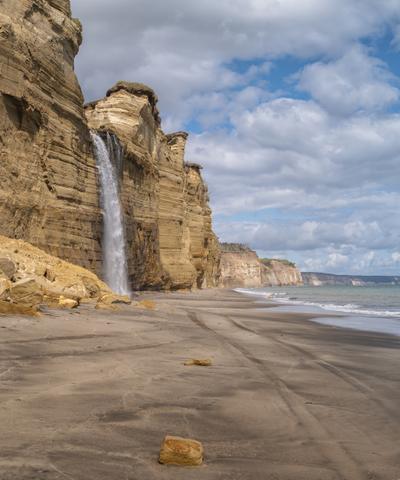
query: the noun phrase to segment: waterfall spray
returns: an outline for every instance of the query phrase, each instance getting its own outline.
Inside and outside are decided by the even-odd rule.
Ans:
[[[101,193],[100,197],[103,210],[103,261],[104,279],[111,289],[119,294],[129,294],[125,241],[124,226],[122,210],[119,197],[118,178],[117,172],[122,166],[122,149],[117,139],[107,132],[106,141],[96,132],[91,132],[91,134],[95,149],[95,155],[100,178],[101,189]],[[116,161],[114,166],[112,160],[113,156]]]

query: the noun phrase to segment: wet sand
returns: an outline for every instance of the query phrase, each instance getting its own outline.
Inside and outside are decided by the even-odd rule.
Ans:
[[[400,480],[400,338],[382,334],[348,330],[307,321],[311,314],[279,313],[269,308],[261,309],[254,299],[232,291],[212,290],[195,293],[147,294],[158,304],[155,312],[126,306],[115,314],[86,307],[74,312],[53,312],[40,318],[0,317],[0,480],[189,480],[193,479],[288,480]],[[161,466],[157,461],[160,444],[165,434],[195,438],[203,443],[206,456],[204,466],[189,468]],[[193,357],[214,359],[211,367],[183,366],[184,361]]]

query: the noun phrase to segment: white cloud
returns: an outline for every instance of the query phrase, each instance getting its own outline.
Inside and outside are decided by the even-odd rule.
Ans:
[[[392,260],[396,263],[400,263],[400,252],[393,252],[391,256]]]
[[[247,0],[204,0],[200,2],[190,2],[183,0],[167,0],[151,2],[143,0],[72,0],[73,14],[82,20],[84,27],[84,43],[77,61],[77,69],[88,99],[101,97],[112,84],[121,79],[140,81],[148,83],[156,89],[160,96],[162,110],[169,116],[174,115],[179,103],[192,94],[217,90],[241,81],[227,65],[234,59],[274,58],[285,55],[292,55],[304,58],[320,55],[337,56],[346,51],[349,45],[361,38],[379,31],[385,23],[394,23],[400,14],[400,3],[389,0],[284,0]]]
[[[337,268],[341,268],[345,266],[349,261],[349,257],[345,255],[338,253],[332,253],[327,256],[326,267],[327,268],[336,270]]]
[[[284,250],[303,251],[321,248],[332,248],[339,249],[356,247],[360,249],[374,248],[380,250],[397,248],[399,236],[386,234],[386,226],[375,221],[371,222],[358,220],[345,222],[307,221],[300,223],[293,222],[287,223],[282,221],[276,223],[266,220],[262,222],[246,221],[216,222],[215,226],[218,234],[224,239],[236,242],[244,242],[261,251],[277,252]]]
[[[278,99],[269,101],[243,113],[234,115],[232,121],[235,128],[234,132],[206,133],[192,137],[188,146],[188,157],[204,165],[216,211],[222,213],[257,210],[268,208],[331,207],[361,206],[368,203],[388,206],[399,200],[397,171],[400,163],[400,115],[358,116],[343,120],[330,116],[314,102],[290,99]]]
[[[299,79],[299,88],[308,91],[319,104],[328,111],[337,115],[348,115],[361,111],[369,111],[380,110],[397,101],[399,97],[399,90],[389,83],[393,76],[387,69],[384,63],[378,59],[369,56],[364,48],[356,45],[347,50],[342,57],[337,60],[325,63],[319,62],[307,65],[302,72]]]

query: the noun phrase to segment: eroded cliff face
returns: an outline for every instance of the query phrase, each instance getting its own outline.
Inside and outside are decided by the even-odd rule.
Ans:
[[[270,286],[293,285],[302,285],[302,280],[301,274],[294,264],[285,260],[265,259],[260,259],[255,251],[242,244],[224,243],[220,245],[222,250],[221,259],[221,286],[230,288],[235,287],[255,287]]]
[[[71,19],[69,0],[1,0],[0,16],[0,216],[1,222],[0,233],[10,237],[26,240],[57,256],[88,268],[99,273],[101,269],[100,239],[101,235],[101,216],[98,206],[95,163],[92,155],[89,134],[84,115],[82,94],[73,69],[74,58],[81,42],[81,29],[79,21]]]
[[[227,244],[225,243],[221,245],[222,252],[221,255],[221,286],[228,288],[241,287],[259,287],[262,285],[261,280],[261,264],[255,251],[252,250],[244,245],[238,244]]]
[[[201,177],[199,167],[184,163],[184,156],[187,133],[181,132],[167,135],[161,130],[156,95],[149,87],[136,83],[120,82],[107,92],[106,98],[86,105],[86,116],[91,129],[102,132],[111,132],[117,136],[124,149],[124,160],[120,173],[121,198],[124,212],[126,228],[129,274],[133,284],[138,288],[148,287],[165,288],[188,288],[217,286],[219,273],[219,246],[211,227],[211,212],[208,206],[207,189]]]
[[[69,0],[0,0],[0,27],[0,234],[13,238],[23,239],[58,257],[88,268],[102,275],[102,254],[101,250],[102,218],[99,206],[99,183],[87,119],[84,113],[82,93],[74,73],[73,65],[81,40],[80,22],[71,18]],[[218,243],[211,229],[211,219],[206,188],[197,169],[184,165],[186,134],[182,132],[166,136],[161,129],[155,92],[145,85],[120,82],[106,93],[108,97],[86,108],[90,127],[96,130],[114,132],[124,147],[124,160],[118,168],[126,231],[129,273],[132,288],[191,288],[201,286],[213,286],[218,282],[219,264]]]
[[[266,261],[261,260],[262,267],[261,270],[261,281],[262,285],[267,286],[298,285],[303,283],[301,274],[296,266],[284,260],[279,260],[271,259]]]
[[[158,221],[159,199],[159,171],[157,163],[157,143],[158,115],[154,114],[152,103],[155,94],[151,90],[135,95],[124,89],[109,91],[106,98],[86,106],[86,115],[91,129],[99,131],[115,133],[124,149],[123,164],[119,167],[120,185],[120,196],[123,209],[127,247],[127,254],[128,272],[131,283],[135,288],[161,288],[167,280],[161,267],[159,245],[159,226]]]
[[[201,176],[201,167],[193,163],[186,163],[184,168],[185,184],[184,192],[185,194],[185,212],[184,225],[188,233],[185,233],[185,238],[189,238],[189,258],[196,271],[196,286],[200,288],[218,287],[220,274],[220,247],[219,242],[212,229],[211,214],[211,210],[208,203],[209,202],[208,189]]]

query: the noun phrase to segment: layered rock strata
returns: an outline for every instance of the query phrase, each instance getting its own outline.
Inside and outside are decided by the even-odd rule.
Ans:
[[[266,286],[297,285],[302,285],[302,279],[301,274],[294,264],[286,260],[266,259],[260,259],[255,251],[245,245],[232,243],[222,243],[221,248],[222,252],[221,257],[221,286],[230,288],[235,287],[245,287],[252,288]]]
[[[101,239],[102,235],[102,218],[99,206],[98,177],[86,118],[84,114],[82,93],[74,73],[74,59],[81,41],[81,27],[79,21],[71,18],[69,0],[1,0],[0,18],[0,234],[25,240],[58,257],[88,268],[100,275],[102,271]],[[186,133],[165,135],[161,129],[156,94],[146,85],[120,82],[107,92],[108,97],[86,108],[91,129],[115,133],[124,147],[124,160],[119,170],[121,195],[125,220],[129,274],[132,288],[186,288],[215,286],[218,280],[219,264],[218,242],[212,231],[207,191],[198,168],[184,163]]]
[[[232,244],[222,243],[221,246],[221,286],[229,288],[238,287],[259,287],[262,285],[261,280],[261,264],[255,251],[242,244]]]
[[[120,82],[108,91],[105,98],[86,105],[86,115],[90,128],[99,132],[109,132],[117,136],[124,150],[124,160],[120,175],[121,198],[125,217],[129,272],[133,284],[139,287],[191,288],[217,286],[219,273],[219,245],[211,226],[211,211],[208,205],[208,194],[198,165],[184,163],[184,157],[187,135],[184,131],[166,135],[161,129],[155,93],[148,87],[136,83]]]
[[[185,220],[184,224],[188,231],[189,240],[189,258],[196,271],[196,287],[201,288],[214,287],[219,284],[220,268],[220,245],[217,238],[212,231],[211,210],[208,204],[209,200],[208,189],[201,176],[201,166],[194,163],[186,163],[184,167],[185,185],[184,192],[185,208]]]
[[[74,59],[81,41],[81,27],[79,21],[71,18],[69,0],[2,0],[0,12],[0,215],[1,222],[0,233],[11,237],[24,239],[60,257],[100,272],[100,261],[101,216],[99,211],[95,163],[92,155],[89,134],[84,115],[82,94],[73,69]]]
[[[261,281],[262,285],[269,286],[294,285],[301,285],[303,282],[301,273],[294,264],[286,260],[270,259],[261,259],[262,268],[261,269]]]

